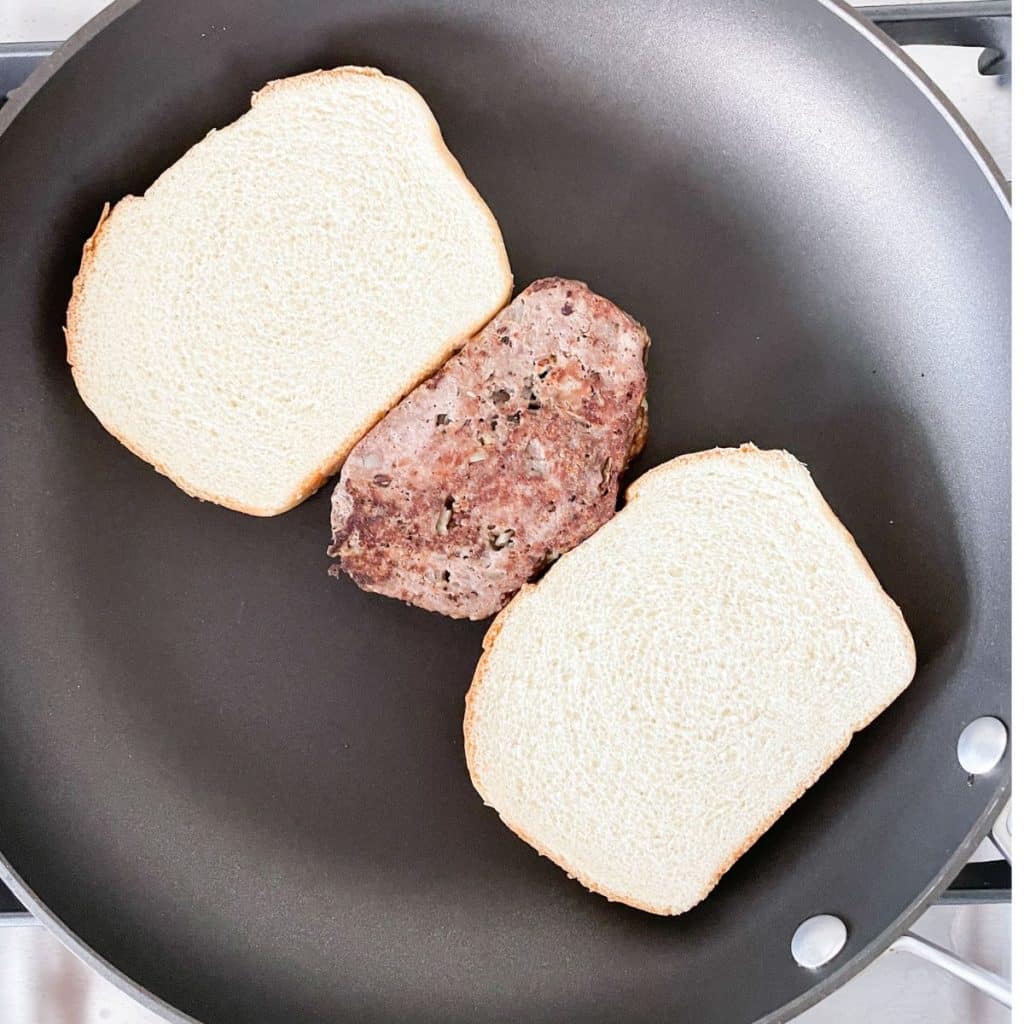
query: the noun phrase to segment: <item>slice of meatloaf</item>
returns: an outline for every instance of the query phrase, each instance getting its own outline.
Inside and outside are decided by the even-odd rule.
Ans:
[[[618,307],[577,281],[549,277],[531,284],[429,379],[408,395],[355,446],[344,465],[332,499],[333,574],[347,573],[360,587],[458,618],[482,619],[497,612],[523,584],[606,522],[615,510],[621,472],[646,441],[645,357],[649,340],[644,328]]]

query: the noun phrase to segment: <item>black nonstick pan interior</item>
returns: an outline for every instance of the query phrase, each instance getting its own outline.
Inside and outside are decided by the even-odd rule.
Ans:
[[[0,852],[12,888],[111,975],[208,1024],[316,1021],[697,1021],[730,1024],[789,1016],[864,966],[957,868],[1005,795],[1009,767],[972,780],[959,769],[954,748],[962,725],[983,713],[1009,719],[1009,226],[1006,201],[984,157],[904,60],[841,6],[816,0],[482,2],[145,0],[119,3],[67,47],[0,116],[0,480]],[[518,285],[551,273],[582,278],[649,327],[651,439],[636,474],[680,452],[745,442],[788,449],[802,459],[906,615],[920,654],[917,681],[691,914],[660,920],[589,894],[508,832],[472,791],[462,760],[462,706],[485,626],[444,620],[327,578],[329,488],[281,518],[257,520],[191,500],[112,440],[79,401],[65,363],[61,323],[81,248],[105,201],[142,190],[192,143],[245,111],[250,92],[274,77],[345,63],[372,64],[410,81],[430,102],[450,146],[501,222]],[[790,959],[789,939],[800,920],[823,911],[845,918],[851,939],[827,971],[809,974]]]

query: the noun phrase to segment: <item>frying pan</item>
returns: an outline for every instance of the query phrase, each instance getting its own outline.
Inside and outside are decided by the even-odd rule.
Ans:
[[[71,40],[0,114],[0,394],[2,398],[0,541],[0,843],[4,881],[74,949],[171,1020],[250,1021],[779,1021],[794,1015],[877,956],[953,875],[996,814],[1009,786],[1007,758],[987,776],[967,777],[954,755],[961,727],[981,714],[1009,720],[1009,220],[1004,188],[970,132],[908,61],[849,9],[831,0],[700,0],[663,2],[422,0],[121,0]],[[474,794],[462,765],[462,705],[485,626],[436,617],[327,578],[329,487],[286,516],[260,521],[189,499],[110,438],[78,399],[65,364],[61,322],[80,251],[104,201],[139,192],[209,129],[232,121],[266,80],[343,62],[376,65],[415,84],[432,107],[451,147],[500,220],[519,284],[551,272],[583,278],[649,326],[651,439],[637,473],[681,452],[751,440],[798,454],[905,613],[920,654],[916,681],[690,914],[660,920],[589,894],[508,832]],[[844,918],[850,935],[842,954],[819,973],[793,963],[789,938],[801,920],[824,911]]]

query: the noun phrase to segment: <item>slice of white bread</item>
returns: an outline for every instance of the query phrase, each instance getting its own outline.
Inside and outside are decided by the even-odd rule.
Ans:
[[[725,872],[845,749],[855,731],[865,726],[908,685],[916,669],[914,644],[898,608],[885,594],[853,540],[826,504],[805,468],[788,453],[746,446],[679,457],[649,472],[629,487],[625,509],[556,564],[538,584],[525,587],[491,625],[467,701],[465,735],[468,770],[479,793],[513,831],[592,890],[654,914],[680,914],[703,899]]]
[[[86,245],[67,315],[68,359],[83,400],[115,437],[191,494],[253,515],[273,515],[297,505],[338,468],[352,445],[388,410],[507,302],[513,279],[497,222],[448,150],[425,100],[408,84],[367,68],[344,67],[272,82],[253,96],[251,110],[231,125],[211,132],[157,179],[142,197],[128,196],[107,213]]]

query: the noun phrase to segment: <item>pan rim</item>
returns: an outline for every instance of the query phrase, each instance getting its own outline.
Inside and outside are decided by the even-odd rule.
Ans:
[[[942,868],[914,901],[884,930],[849,959],[796,998],[751,1024],[782,1024],[816,1004],[842,986],[876,959],[925,912],[938,892],[946,889],[992,826],[1010,797],[1011,781],[1008,773],[995,791],[986,808]],[[1011,217],[1008,182],[978,135],[939,87],[902,48],[861,15],[847,0],[815,0],[900,69],[943,119],[979,167],[1009,221]],[[199,1020],[171,1005],[138,983],[97,952],[45,905],[0,850],[0,880],[41,924],[69,950],[105,980],[169,1024],[203,1024]],[[144,0],[113,0],[42,61],[0,110],[0,141],[17,117],[54,74],[100,32]]]

